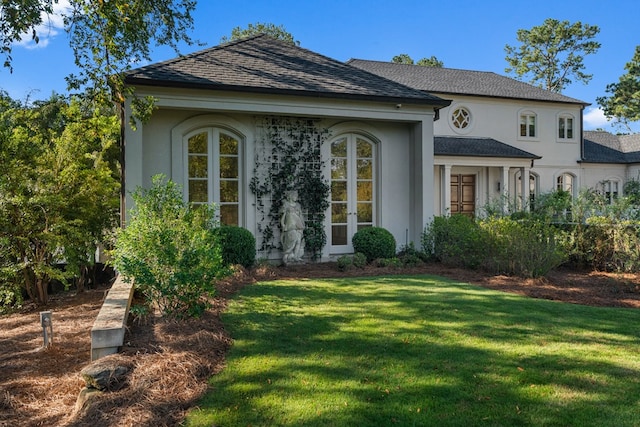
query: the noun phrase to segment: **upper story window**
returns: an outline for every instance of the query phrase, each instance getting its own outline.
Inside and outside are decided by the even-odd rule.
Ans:
[[[449,124],[451,128],[455,133],[462,134],[466,134],[471,131],[472,123],[472,115],[470,109],[464,106],[453,106],[449,118]]]
[[[467,109],[463,107],[459,107],[454,110],[452,114],[452,123],[455,128],[459,129],[463,129],[467,128],[470,124],[471,120],[471,114]]]
[[[572,115],[564,114],[558,117],[558,138],[561,140],[574,140],[574,118]]]
[[[530,111],[527,111],[520,113],[519,132],[520,137],[529,138],[533,138],[537,136],[537,118],[536,114]]]

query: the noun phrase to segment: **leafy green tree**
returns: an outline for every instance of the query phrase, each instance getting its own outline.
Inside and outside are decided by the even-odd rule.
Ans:
[[[68,100],[54,95],[50,100],[37,103],[30,107],[20,106],[6,98],[0,103],[0,163],[4,171],[0,176],[0,287],[20,285],[34,302],[46,304],[48,300],[48,286],[52,279],[63,281],[79,275],[81,267],[92,264],[97,243],[104,240],[104,233],[115,225],[118,209],[117,146],[120,128],[116,116],[105,115],[98,109],[77,99]],[[56,266],[61,262],[67,266],[63,271]]]
[[[294,39],[293,35],[287,31],[283,25],[276,25],[272,23],[261,23],[260,22],[253,24],[248,24],[247,28],[237,27],[233,28],[230,36],[223,36],[220,41],[224,43],[259,34],[266,34],[277,39],[299,46],[300,42]]]
[[[36,43],[39,41],[39,36],[35,28],[43,22],[43,15],[49,15],[53,13],[53,6],[54,0],[7,0],[0,3],[0,51],[4,57],[4,66],[11,69],[12,55],[12,45],[22,39],[25,35],[29,35]]]
[[[442,68],[444,65],[443,61],[438,60],[436,56],[432,56],[429,58],[424,58],[420,59],[417,63],[417,65],[422,66],[434,67],[438,68]]]
[[[227,270],[223,260],[220,239],[221,234],[217,230],[214,207],[208,205],[195,207],[184,201],[179,186],[161,175],[153,176],[152,186],[148,189],[138,188],[133,195],[136,206],[126,228],[119,230],[113,255],[113,265],[127,280],[134,279],[136,288],[142,293],[149,304],[157,307],[163,315],[174,318],[192,317],[200,315],[208,306],[207,297],[213,296],[215,289],[215,279],[226,274]]]
[[[599,27],[586,24],[579,22],[573,23],[547,18],[541,26],[535,26],[529,30],[521,29],[517,31],[517,39],[521,44],[517,46],[505,45],[506,59],[510,66],[504,70],[508,73],[514,73],[518,79],[527,77],[531,83],[554,92],[561,92],[571,83],[573,78],[586,84],[593,76],[585,73],[584,56],[597,52],[601,45],[593,39],[600,31]]]
[[[611,95],[597,98],[597,102],[601,107],[608,118],[614,118],[624,125],[631,131],[628,123],[640,120],[640,45],[635,47],[635,52],[633,58],[625,66],[627,73],[621,76],[618,82],[607,85],[606,92]]]
[[[429,58],[424,58],[420,59],[417,63],[407,54],[403,54],[395,55],[392,59],[392,62],[410,65],[414,65],[415,64],[421,66],[436,67],[440,68],[444,66],[444,62],[439,60],[434,55]]]
[[[151,45],[166,45],[178,50],[178,44],[182,42],[190,44],[194,41],[186,33],[193,28],[192,13],[196,5],[196,0],[68,0],[70,7],[62,13],[65,27],[79,72],[66,77],[69,90],[81,90],[106,105],[113,101],[122,102],[124,98],[133,94],[133,88],[125,88],[122,73],[134,64],[151,60]],[[11,68],[11,45],[28,33],[36,43],[39,39],[37,27],[49,19],[58,0],[3,0],[0,4],[0,49],[5,58],[4,65]],[[134,103],[136,116],[142,116],[144,111],[148,112],[150,99]]]
[[[392,58],[392,62],[395,63],[405,64],[409,65],[413,65],[414,64],[414,60],[407,54],[403,53],[395,56]]]

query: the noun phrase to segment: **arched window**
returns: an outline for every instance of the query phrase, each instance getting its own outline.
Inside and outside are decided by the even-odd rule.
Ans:
[[[572,197],[576,195],[574,194],[575,190],[575,176],[570,173],[563,173],[557,177],[556,182],[556,190],[561,191],[565,191],[569,193]]]
[[[185,185],[186,199],[193,204],[203,204],[214,203],[218,206],[221,224],[230,225],[241,225],[241,164],[242,146],[240,137],[232,132],[222,128],[214,127],[207,127],[195,130],[185,135],[183,140],[184,146],[183,154],[184,158]]]

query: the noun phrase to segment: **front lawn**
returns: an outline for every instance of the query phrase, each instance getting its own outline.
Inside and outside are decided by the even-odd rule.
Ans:
[[[245,288],[232,302],[223,320],[235,342],[227,357],[227,368],[211,379],[211,390],[188,417],[187,426],[403,426],[490,425],[625,426],[640,425],[640,342],[638,335],[640,311],[631,309],[596,308],[521,297],[430,276],[395,276],[371,278],[264,282]]]

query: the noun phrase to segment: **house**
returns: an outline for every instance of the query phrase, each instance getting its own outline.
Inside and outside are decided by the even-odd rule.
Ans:
[[[162,174],[183,185],[185,199],[193,203],[214,202],[220,207],[221,222],[243,226],[255,234],[259,242],[266,227],[264,205],[280,201],[259,199],[251,188],[252,180],[271,160],[264,147],[272,118],[302,117],[319,133],[318,129],[326,130],[327,139],[320,149],[324,178],[333,188],[329,210],[322,225],[328,240],[321,253],[321,259],[352,252],[351,237],[359,228],[374,225],[388,229],[400,244],[419,242],[424,226],[435,214],[433,203],[433,137],[435,118],[438,110],[449,105],[449,101],[285,42],[259,35],[133,70],[126,75],[126,83],[135,86],[137,96],[155,96],[157,109],[148,122],[125,132],[125,190],[128,195],[139,186],[149,187],[153,175]],[[124,208],[133,206],[128,197]],[[272,244],[277,247],[277,229]],[[281,138],[288,139],[286,128]]]
[[[640,142],[633,136],[628,138],[583,131],[582,111],[588,103],[489,72],[426,67],[354,59],[344,63],[262,34],[133,70],[126,75],[126,83],[135,86],[137,96],[154,96],[157,107],[149,122],[125,133],[126,193],[132,192],[137,186],[149,186],[153,175],[161,173],[183,185],[185,201],[218,204],[222,222],[245,227],[277,248],[278,231],[270,227],[266,209],[279,203],[256,190],[256,178],[265,178],[265,169],[281,171],[285,158],[272,152],[275,145],[301,139],[288,122],[303,121],[320,144],[315,165],[331,188],[329,206],[321,226],[328,238],[320,257],[326,259],[352,252],[351,237],[359,228],[373,225],[388,228],[399,244],[419,243],[422,231],[433,216],[453,213],[478,214],[486,204],[505,199],[526,210],[538,194],[560,188],[576,195],[579,188],[588,186],[619,194],[625,180],[638,175]],[[280,256],[263,243],[261,256]],[[274,134],[271,126],[277,121],[279,130]]]

